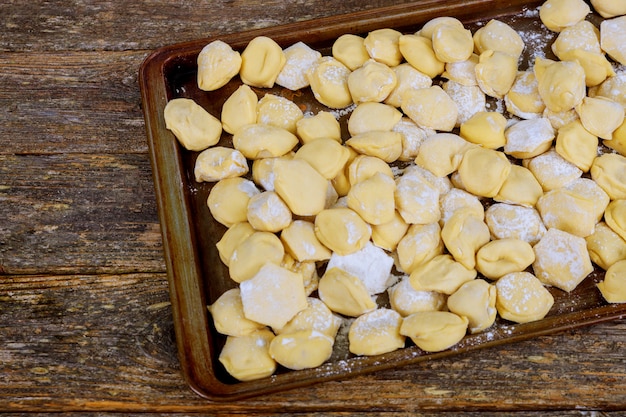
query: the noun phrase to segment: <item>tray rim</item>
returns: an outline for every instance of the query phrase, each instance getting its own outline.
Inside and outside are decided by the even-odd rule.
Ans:
[[[217,379],[214,373],[214,352],[207,333],[209,322],[204,293],[201,285],[199,255],[194,239],[192,216],[184,189],[185,180],[181,174],[181,150],[173,135],[165,127],[163,109],[167,101],[167,87],[164,79],[166,66],[173,60],[196,55],[210,41],[220,39],[232,45],[244,45],[255,36],[268,36],[285,47],[307,35],[307,43],[318,43],[335,39],[343,33],[364,33],[378,28],[406,26],[406,21],[415,18],[415,23],[439,16],[470,16],[478,11],[490,10],[491,15],[480,20],[507,14],[523,7],[535,7],[543,1],[499,0],[450,0],[446,1],[426,0],[351,13],[221,35],[168,45],[155,50],[144,59],[139,70],[139,83],[160,225],[174,322],[177,349],[183,375],[191,389],[202,397],[215,401],[231,401],[343,378],[407,365],[498,345],[512,343],[554,333],[626,317],[626,305],[611,304],[543,319],[540,326],[529,332],[524,332],[523,328],[535,326],[538,322],[514,326],[504,339],[488,340],[473,346],[471,341],[448,350],[423,357],[415,354],[416,347],[408,347],[390,354],[350,359],[349,373],[327,372],[334,364],[326,364],[312,370],[294,371],[260,380],[228,384]],[[450,8],[456,6],[462,8],[459,13],[446,13]]]

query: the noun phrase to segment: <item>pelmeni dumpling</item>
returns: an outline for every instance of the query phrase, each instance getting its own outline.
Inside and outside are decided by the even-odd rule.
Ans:
[[[582,0],[546,0],[540,8],[539,16],[543,24],[549,29],[555,32],[559,32],[565,28],[573,25],[583,20],[591,12],[589,5]]]
[[[518,323],[525,323],[539,320],[545,317],[554,303],[554,298],[538,279],[532,274],[528,272],[514,272],[501,277],[495,284],[497,294],[496,297],[496,307],[499,315],[506,320],[512,321]]]
[[[602,281],[597,285],[605,300],[612,303],[622,303],[626,302],[626,259],[615,263],[607,270],[603,281]]]
[[[222,87],[238,74],[241,68],[242,60],[240,53],[233,50],[231,46],[220,40],[215,40],[204,46],[198,55],[197,62],[198,66],[197,75],[197,82],[200,89],[206,91],[213,91]]]

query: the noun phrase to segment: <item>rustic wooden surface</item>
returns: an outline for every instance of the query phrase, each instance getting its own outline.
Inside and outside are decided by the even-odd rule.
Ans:
[[[238,402],[210,403],[191,392],[182,377],[176,355],[169,297],[137,79],[139,65],[152,49],[177,42],[398,3],[393,0],[284,0],[124,1],[4,1],[0,3],[0,302],[0,411],[37,415],[58,412],[88,415],[193,413],[229,415],[356,415],[360,410],[379,415],[453,415],[460,411],[526,416],[562,415],[571,416],[619,415],[626,407],[626,319],[408,368],[384,372]]]

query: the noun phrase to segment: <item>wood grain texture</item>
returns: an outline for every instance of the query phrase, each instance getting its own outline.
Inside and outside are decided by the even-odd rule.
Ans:
[[[62,415],[101,416],[214,415],[353,416],[366,414],[382,416],[451,416],[465,410],[470,417],[485,409],[495,416],[619,416],[626,407],[626,319],[434,362],[237,402],[211,403],[192,393],[182,376],[177,358],[171,309],[137,79],[138,67],[152,49],[178,42],[401,3],[395,0],[311,0],[123,1],[117,0],[60,2],[7,0],[0,3],[0,279],[0,411],[16,415]]]
[[[97,1],[80,0],[69,2],[55,2],[35,1],[26,3],[15,0],[9,0],[0,4],[4,33],[0,39],[0,50],[11,51],[47,50],[52,51],[75,50],[85,51],[98,50],[112,50],[116,51],[154,49],[164,45],[226,33],[230,33],[333,15],[347,13],[395,4],[411,2],[407,0],[349,0],[330,2],[323,0],[211,0],[170,2],[163,0],[152,1],[146,0],[127,2],[113,0]]]
[[[232,403],[213,404],[203,400],[188,390],[179,373],[165,278],[163,274],[142,274],[116,275],[78,275],[58,276],[36,275],[3,277],[0,301],[0,323],[14,323],[3,329],[0,356],[3,374],[10,376],[0,380],[0,407],[9,405],[16,411],[36,410],[45,405],[48,411],[139,411],[220,412],[233,413],[255,410],[259,412],[344,412],[348,415],[362,409],[384,412],[451,411],[486,409],[494,411],[521,410],[566,410],[573,400],[583,409],[608,409],[626,401],[626,376],[622,342],[626,334],[626,321],[618,321],[519,344],[477,352],[450,359],[314,386],[304,389]],[[606,362],[614,365],[607,371]]]
[[[0,181],[0,209],[6,220],[0,229],[0,269],[7,274],[79,273],[163,272],[165,269],[149,161],[145,154],[88,154],[22,155],[0,155],[1,176]]]

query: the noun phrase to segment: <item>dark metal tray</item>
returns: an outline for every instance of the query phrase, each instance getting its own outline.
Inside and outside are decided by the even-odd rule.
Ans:
[[[217,359],[226,337],[216,333],[206,307],[233,285],[226,268],[221,262],[214,246],[226,229],[211,218],[205,202],[212,184],[195,182],[192,172],[197,154],[183,149],[165,125],[162,112],[168,100],[178,97],[192,98],[215,116],[219,117],[222,103],[241,84],[237,77],[221,89],[210,93],[198,90],[196,80],[196,59],[199,52],[214,37],[165,47],[149,55],[140,69],[140,85],[165,253],[177,341],[182,370],[191,388],[199,394],[213,400],[230,400],[289,389],[394,367],[400,367],[501,344],[514,342],[626,316],[626,304],[609,304],[604,301],[595,285],[604,274],[597,269],[572,293],[551,289],[556,302],[547,317],[540,321],[524,324],[514,324],[501,320],[485,332],[468,336],[456,346],[444,352],[426,353],[411,345],[395,352],[373,357],[357,357],[341,351],[335,353],[329,362],[317,368],[299,371],[281,371],[270,377],[256,381],[238,382],[228,375]],[[546,56],[551,55],[548,46],[553,35],[542,27],[536,12],[540,1],[502,0],[461,0],[444,1],[429,0],[258,30],[226,35],[218,37],[240,52],[254,36],[266,35],[285,47],[300,41],[329,56],[333,40],[345,33],[364,34],[375,29],[389,27],[408,33],[416,31],[423,23],[437,16],[453,16],[463,20],[472,31],[493,17],[501,19],[526,36],[527,53],[534,48],[543,48]],[[323,109],[308,90],[293,92],[278,87],[258,93],[270,92],[282,95],[294,101],[307,111],[316,112]],[[229,135],[224,134],[220,144],[230,145]],[[527,54],[522,65],[527,65],[530,58]]]

